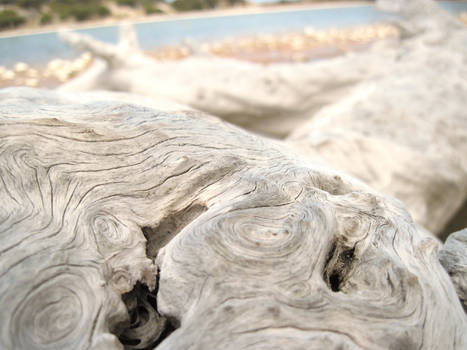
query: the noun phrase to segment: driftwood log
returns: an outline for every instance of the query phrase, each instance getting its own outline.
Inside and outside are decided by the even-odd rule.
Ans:
[[[130,25],[121,25],[120,42],[116,45],[100,42],[89,36],[70,32],[60,33],[61,37],[75,49],[91,52],[97,58],[91,69],[73,80],[61,86],[59,90],[71,92],[98,90],[122,91],[170,100],[216,116],[259,134],[281,138],[286,136],[294,129],[306,121],[323,106],[330,104],[347,94],[352,87],[380,69],[380,65],[389,60],[394,53],[390,48],[382,47],[377,50],[313,63],[287,63],[266,65],[208,55],[194,55],[182,60],[174,61],[158,61],[139,50],[135,32]]]
[[[438,261],[439,242],[415,224],[401,202],[378,193],[352,177],[307,158],[300,157],[284,144],[250,134],[217,119],[195,112],[163,112],[103,98],[28,89],[0,89],[0,199],[0,248],[0,349],[10,349],[204,349],[465,349],[467,342],[467,320],[449,276]]]
[[[321,156],[326,162],[359,178],[374,188],[403,200],[415,220],[432,232],[440,233],[467,198],[467,113],[465,109],[465,97],[467,93],[467,29],[454,18],[441,11],[435,3],[428,14],[421,11],[425,16],[420,28],[413,25],[422,21],[404,22],[412,25],[403,32],[407,37],[401,41],[396,58],[386,62],[377,75],[361,83],[342,99],[321,109],[309,121],[292,132],[287,141],[302,151]]]
[[[135,33],[127,26],[122,27],[122,40],[118,46],[106,44],[72,33],[63,33],[64,37],[72,46],[92,51],[100,59],[89,72],[62,87],[66,91],[80,91],[94,89],[120,90],[175,101],[214,115],[257,133],[279,137],[288,136],[287,142],[301,151],[354,175],[378,190],[402,199],[415,221],[439,236],[467,198],[467,115],[464,108],[467,91],[467,30],[458,20],[443,11],[431,0],[379,1],[381,7],[392,9],[400,13],[401,19],[397,24],[401,32],[401,41],[380,43],[368,51],[314,63],[263,65],[213,57],[195,56],[176,62],[159,62],[146,56],[139,50]]]
[[[458,19],[443,11],[433,0],[377,0],[381,8],[397,12],[401,19],[395,23],[400,30],[401,38],[390,59],[382,63],[377,73],[367,77],[340,100],[321,109],[306,123],[290,134],[287,141],[301,151],[320,157],[326,162],[357,177],[376,189],[401,199],[408,208],[415,221],[435,234],[440,235],[456,214],[460,217],[467,216],[466,206],[467,192],[467,116],[464,99],[467,94],[467,30]]]

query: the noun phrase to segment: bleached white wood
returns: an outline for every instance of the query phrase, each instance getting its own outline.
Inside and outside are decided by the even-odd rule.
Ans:
[[[116,45],[100,42],[88,36],[71,32],[61,32],[61,37],[74,48],[91,52],[98,59],[89,71],[60,87],[62,91],[112,90],[129,92],[157,98],[169,99],[216,116],[260,134],[283,138],[296,127],[307,120],[322,107],[340,99],[354,86],[372,73],[380,69],[380,65],[391,58],[394,53],[390,45],[380,45],[377,50],[313,63],[289,63],[266,65],[218,57],[211,55],[195,55],[179,61],[157,61],[127,43],[133,41],[136,34],[128,26],[124,26],[121,35],[120,43]]]
[[[392,59],[381,65],[379,72],[362,82],[343,98],[315,113],[308,123],[300,126],[289,136],[287,141],[303,152],[318,155],[326,162],[359,178],[380,191],[393,195],[403,201],[416,222],[438,235],[467,199],[467,115],[465,107],[467,91],[467,29],[457,19],[443,11],[432,0],[400,1],[402,17],[400,26],[406,26],[405,35]],[[387,1],[391,6],[399,2]]]
[[[139,337],[149,344],[171,323],[177,328],[156,349],[464,349],[467,341],[467,320],[452,283],[438,260],[439,243],[415,225],[402,203],[381,194],[343,173],[296,154],[284,144],[255,136],[212,117],[194,112],[168,112],[117,102],[108,95],[100,97],[19,88],[0,90],[0,307],[0,349],[123,349],[114,333],[126,342]],[[124,321],[129,318],[121,294],[134,317],[132,330]],[[143,285],[156,289],[151,294]]]
[[[107,61],[98,61],[91,71],[62,87],[66,91],[88,90],[94,88],[129,91],[157,98],[172,100],[212,114],[260,134],[283,137],[289,136],[287,142],[299,149],[361,179],[382,192],[390,194],[402,200],[418,223],[439,236],[467,197],[467,115],[464,108],[467,91],[467,30],[457,19],[441,10],[433,0],[389,1],[378,1],[380,6],[398,11],[401,17],[398,23],[402,36],[401,42],[380,43],[368,51],[314,63],[263,65],[205,56],[194,56],[178,62],[159,62],[148,57],[138,50],[134,32],[125,26],[120,44],[115,46],[98,42],[90,38],[64,32],[64,38],[74,47],[83,47]]]

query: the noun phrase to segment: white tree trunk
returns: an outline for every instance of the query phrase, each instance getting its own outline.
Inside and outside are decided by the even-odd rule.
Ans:
[[[278,142],[257,137],[211,117],[193,112],[164,112],[108,100],[108,96],[89,96],[25,89],[0,90],[0,148],[1,152],[0,263],[0,349],[123,349],[117,335],[128,349],[151,348],[166,336],[157,349],[464,349],[467,344],[467,321],[453,285],[437,258],[438,242],[416,226],[401,203],[380,194],[346,174],[297,155]]]

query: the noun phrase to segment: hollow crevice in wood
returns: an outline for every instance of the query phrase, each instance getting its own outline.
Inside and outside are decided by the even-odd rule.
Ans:
[[[146,246],[146,255],[153,260],[156,258],[158,251],[174,238],[181,230],[200,215],[208,209],[204,205],[198,204],[194,204],[182,210],[166,217],[155,227],[146,226],[141,228],[144,235],[147,241]]]
[[[150,291],[147,286],[139,282],[137,282],[133,290],[123,295],[122,298],[128,310],[130,320],[119,334],[119,340],[124,346],[125,350],[141,349],[146,350],[152,349],[159,344],[176,329],[176,323],[160,315],[157,306],[157,301],[158,283],[154,291]]]
[[[327,258],[324,268],[323,276],[324,280],[328,286],[333,292],[337,292],[341,291],[343,285],[346,281],[353,268],[355,257],[355,247],[347,247],[337,240],[332,245]]]
[[[119,339],[124,346],[125,350],[142,349],[153,349],[169,335],[179,326],[178,320],[173,319],[169,319],[159,314],[157,304],[157,294],[159,287],[159,281],[160,271],[158,268],[156,287],[154,291],[150,291],[147,286],[139,282],[137,282],[133,290],[123,295],[122,299],[127,307],[130,321],[119,334]],[[200,215],[208,209],[204,206],[199,204],[193,204],[180,211],[171,214],[166,217],[155,227],[146,226],[141,229],[147,241],[146,248],[146,256],[155,260],[160,249],[170,242],[180,231]]]

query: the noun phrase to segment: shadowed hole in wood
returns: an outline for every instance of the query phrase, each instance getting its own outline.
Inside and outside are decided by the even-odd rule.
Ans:
[[[157,255],[158,251],[168,243],[186,226],[207,210],[207,208],[200,204],[194,204],[180,211],[169,215],[165,218],[155,227],[143,227],[142,231],[147,241],[146,248],[146,253],[149,258],[154,259]]]
[[[130,316],[130,324],[120,333],[119,338],[126,350],[135,349],[152,349],[175,330],[178,326],[178,320],[169,320],[158,313],[157,304],[157,293],[159,286],[159,281],[160,271],[158,271],[156,289],[155,291],[151,292],[148,287],[138,282],[132,291],[123,295],[122,298],[126,305]],[[194,204],[184,209],[167,216],[155,227],[142,227],[141,229],[147,241],[146,246],[146,253],[148,257],[154,260],[158,254],[159,250],[172,240],[181,230],[200,215],[208,209],[204,206],[199,204]]]
[[[143,350],[152,349],[162,342],[167,336],[175,330],[174,323],[159,314],[157,308],[157,287],[155,291],[150,291],[147,286],[137,282],[133,290],[123,295],[122,298],[128,310],[130,321],[119,335],[119,339],[126,350],[139,349]]]
[[[326,283],[333,292],[340,292],[342,286],[345,282],[353,267],[355,248],[346,247],[338,241],[335,241],[332,245],[330,250],[324,267],[323,278]]]

